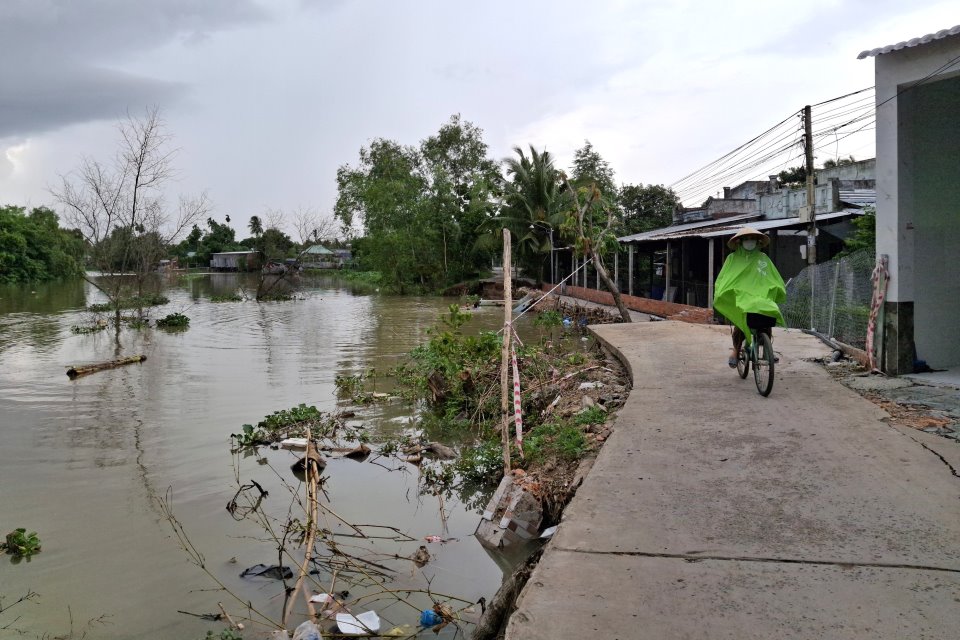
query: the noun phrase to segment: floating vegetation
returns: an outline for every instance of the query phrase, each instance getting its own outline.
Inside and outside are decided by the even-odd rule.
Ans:
[[[108,323],[104,322],[96,322],[89,325],[75,325],[71,327],[71,332],[78,335],[90,334],[99,332],[104,330],[108,327]]]
[[[360,442],[367,442],[367,435],[364,429],[347,426],[345,419],[348,414],[332,414],[318,410],[315,406],[309,406],[302,403],[289,409],[276,411],[269,415],[255,425],[247,424],[242,425],[242,431],[231,435],[237,448],[253,447],[273,444],[287,438],[303,436],[309,429],[312,438],[316,441],[325,440],[344,440]]]
[[[88,311],[101,313],[106,312],[112,312],[118,309],[131,309],[163,305],[169,303],[170,299],[160,293],[119,299],[116,303],[112,302],[93,304],[88,307]]]
[[[166,316],[157,320],[155,325],[160,328],[171,329],[185,329],[189,327],[190,319],[186,316],[178,312]]]
[[[210,301],[215,303],[238,302],[244,301],[246,298],[235,291],[234,293],[223,295],[219,295],[211,296]]]
[[[16,558],[29,558],[33,555],[41,551],[41,545],[40,540],[36,532],[27,533],[26,528],[17,528],[7,534],[5,542],[0,543],[0,548],[8,554],[12,555]]]

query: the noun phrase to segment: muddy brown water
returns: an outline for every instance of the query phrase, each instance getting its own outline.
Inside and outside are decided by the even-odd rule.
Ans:
[[[0,555],[0,595],[5,606],[30,589],[40,596],[0,615],[0,628],[10,623],[29,637],[86,633],[89,638],[202,638],[208,629],[218,633],[224,626],[183,615],[176,611],[216,612],[220,600],[235,614],[243,609],[186,557],[156,501],[169,492],[175,513],[212,573],[233,591],[278,619],[282,601],[279,582],[239,578],[244,567],[277,562],[276,547],[255,523],[234,520],[224,507],[235,491],[235,458],[230,453],[230,434],[272,412],[306,402],[328,412],[347,405],[335,397],[334,377],[395,366],[434,326],[451,301],[437,298],[394,297],[355,291],[331,278],[302,278],[302,300],[270,303],[211,303],[208,298],[253,284],[237,274],[211,274],[166,280],[162,287],[172,302],[154,310],[154,318],[179,310],[192,318],[189,331],[123,330],[119,353],[112,330],[76,336],[70,328],[92,318],[84,307],[101,299],[94,288],[83,282],[0,288],[0,534],[21,526],[39,533],[44,551],[19,565]],[[458,540],[429,546],[433,560],[415,576],[406,563],[394,562],[396,588],[423,588],[429,576],[432,590],[471,601],[494,594],[510,561],[489,556],[472,535],[478,522],[477,510],[456,497],[444,503],[445,532],[438,498],[418,495],[417,468],[382,459],[376,464],[333,459],[327,468],[329,504],[346,522],[395,526],[417,541],[386,544],[383,554],[412,554],[429,534]],[[240,458],[240,480],[255,479],[271,491],[266,511],[282,519],[291,501],[279,477],[295,483],[288,469],[294,454],[264,449],[267,464]],[[356,417],[370,430],[373,442],[409,427],[411,409],[397,403],[362,407]],[[65,374],[66,365],[114,359],[118,355],[147,354],[146,362],[69,380]],[[380,600],[374,605],[386,625],[415,624],[417,611],[403,603]],[[500,325],[500,309],[486,308],[475,314],[470,330]],[[336,589],[351,588],[345,579]]]

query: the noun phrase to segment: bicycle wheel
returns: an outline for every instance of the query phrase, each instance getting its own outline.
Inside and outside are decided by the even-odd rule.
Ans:
[[[774,381],[774,354],[769,336],[765,333],[758,333],[755,346],[756,350],[756,358],[753,363],[754,376],[757,388],[760,394],[765,397],[769,395],[772,390]]]
[[[738,374],[741,379],[746,379],[749,372],[749,362],[745,344],[740,346],[741,347],[737,355],[737,370]]]

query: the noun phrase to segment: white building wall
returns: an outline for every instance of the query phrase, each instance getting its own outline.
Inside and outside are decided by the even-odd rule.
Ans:
[[[876,138],[877,174],[877,253],[888,255],[890,275],[887,298],[892,303],[913,303],[912,337],[918,357],[937,368],[960,364],[960,287],[960,267],[956,258],[960,249],[960,108],[960,71],[949,68],[960,54],[960,35],[876,56],[877,133]],[[935,71],[945,67],[949,71],[935,76]]]

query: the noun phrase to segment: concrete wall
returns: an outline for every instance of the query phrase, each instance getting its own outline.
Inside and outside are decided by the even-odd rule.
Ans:
[[[915,84],[960,56],[960,35],[876,56],[875,60],[877,116],[877,254],[888,254],[890,275],[882,361],[885,372],[899,374],[912,372],[913,344],[922,350],[920,357],[933,366],[945,366],[948,360],[959,363],[957,340],[955,302],[948,302],[942,297],[951,291],[944,269],[956,277],[944,256],[957,254],[958,198],[956,192],[958,177],[956,113],[960,113],[960,98],[957,94],[957,70],[942,75],[935,83],[925,79],[925,86]],[[915,328],[914,315],[919,291],[925,309],[919,312],[923,322]],[[940,105],[923,104],[922,98],[946,101]],[[936,125],[922,122],[923,118],[936,118]],[[921,174],[931,170],[929,177]]]
[[[843,182],[853,182],[874,180],[876,175],[876,158],[853,163],[829,169],[820,169],[815,171],[817,184],[825,184],[831,179],[837,179]]]
[[[776,193],[760,196],[759,211],[768,219],[780,219],[798,216],[800,207],[806,206],[806,189],[784,189]],[[834,181],[814,187],[815,207],[817,213],[830,213],[838,210],[839,200],[839,186]]]

